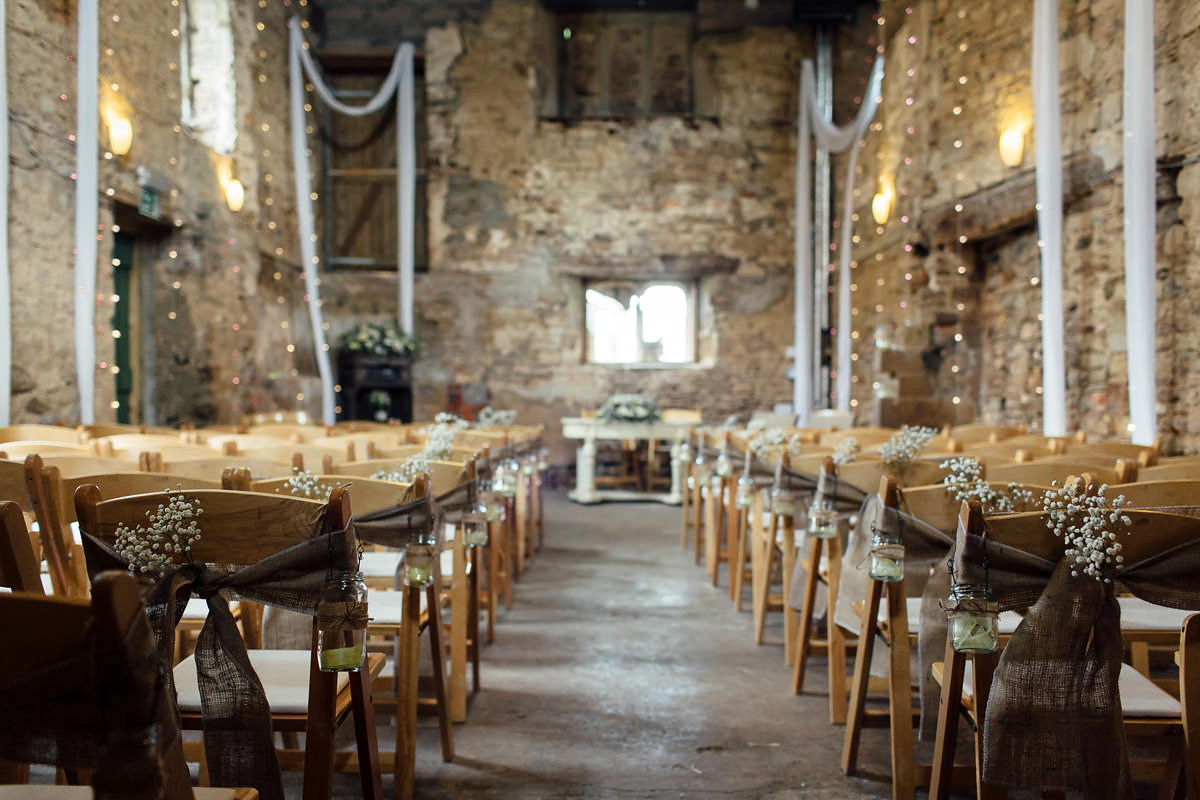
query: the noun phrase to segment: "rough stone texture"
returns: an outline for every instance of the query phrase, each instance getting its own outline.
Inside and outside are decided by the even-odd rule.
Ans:
[[[884,99],[856,178],[857,212],[864,222],[857,257],[855,398],[864,408],[872,404],[871,334],[879,324],[893,325],[910,347],[919,347],[937,312],[960,314],[964,339],[959,382],[946,389],[976,398],[985,421],[1041,423],[1041,383],[1039,257],[1031,207],[1025,210],[1026,223],[1011,227],[1011,207],[971,208],[969,197],[1012,196],[1034,165],[1030,73],[1031,14],[1028,4],[989,2],[964,6],[947,2],[913,3],[885,0],[881,8],[887,65]],[[1125,344],[1121,165],[1123,4],[1115,0],[1060,4],[1063,155],[1073,164],[1088,164],[1082,192],[1073,192],[1066,205],[1064,249],[1068,425],[1095,435],[1124,435],[1128,414]],[[1198,260],[1194,228],[1200,207],[1195,164],[1177,164],[1194,155],[1200,142],[1194,69],[1200,10],[1187,0],[1157,0],[1156,118],[1160,166],[1158,230],[1159,428],[1168,450],[1186,452],[1200,451],[1200,419],[1190,400],[1200,388],[1195,362],[1196,316],[1189,286]],[[1000,131],[1013,126],[1026,130],[1024,163],[1020,169],[1004,168],[996,151]],[[895,182],[896,199],[886,228],[870,225],[870,200],[881,181]],[[969,239],[961,244],[943,212],[963,201]]]
[[[232,1],[240,129],[235,153],[223,158],[202,145],[180,126],[179,4],[145,0],[102,11],[99,30],[100,64],[101,152],[108,142],[102,115],[110,107],[122,110],[132,121],[135,142],[128,158],[101,157],[97,299],[97,419],[114,419],[111,320],[113,222],[118,203],[137,206],[136,166],[148,166],[176,187],[163,200],[163,225],[136,232],[135,275],[148,283],[138,300],[134,334],[150,362],[135,364],[138,382],[152,380],[152,408],[144,408],[138,391],[133,419],[164,423],[226,421],[243,408],[291,405],[309,384],[286,347],[294,338],[283,326],[303,294],[291,281],[285,294],[272,291],[274,271],[295,275],[298,256],[289,149],[286,145],[286,16],[294,11],[275,1],[264,8],[248,0]],[[10,112],[12,203],[10,234],[14,323],[14,421],[79,420],[72,328],[75,92],[75,21],[73,4],[22,1],[8,5],[9,43]],[[245,210],[235,215],[226,208],[217,172],[229,164],[246,188]],[[297,343],[297,352],[311,351],[310,332]]]

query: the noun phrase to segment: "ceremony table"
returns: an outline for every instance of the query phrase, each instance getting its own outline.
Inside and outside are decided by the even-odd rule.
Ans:
[[[569,439],[582,439],[583,443],[577,450],[576,487],[567,494],[575,502],[589,504],[612,500],[616,501],[647,500],[677,505],[682,502],[683,465],[678,458],[680,446],[689,429],[695,426],[695,422],[669,422],[660,420],[647,422],[609,421],[597,418],[562,418],[564,436]],[[671,466],[671,490],[666,494],[623,490],[597,490],[595,486],[596,440],[662,440],[670,442]]]

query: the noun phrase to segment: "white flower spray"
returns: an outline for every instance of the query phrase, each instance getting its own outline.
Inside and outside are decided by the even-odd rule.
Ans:
[[[1121,510],[1129,504],[1123,495],[1110,499],[1106,497],[1107,485],[1101,485],[1094,494],[1088,492],[1081,480],[1060,487],[1055,483],[1043,496],[1048,528],[1066,544],[1065,556],[1072,560],[1072,576],[1083,574],[1110,584],[1112,579],[1104,574],[1106,569],[1118,566],[1124,562],[1121,543],[1117,540],[1119,531],[1126,533],[1132,522]]]
[[[311,499],[323,500],[327,498],[333,487],[323,484],[317,475],[311,472],[294,468],[293,475],[286,480],[283,487],[292,496]],[[283,493],[278,489],[276,493]]]
[[[832,455],[833,462],[839,466],[853,462],[859,452],[859,446],[855,437],[848,437],[838,442]]]
[[[1036,502],[1035,493],[1018,483],[1011,483],[1003,490],[994,489],[982,476],[982,467],[977,459],[970,457],[957,457],[943,462],[938,466],[949,471],[943,481],[948,492],[952,493],[960,503],[965,500],[973,500],[979,502],[985,513],[1011,513],[1030,506]]]
[[[133,529],[121,523],[116,529],[114,547],[128,562],[131,570],[138,573],[161,576],[171,564],[189,560],[192,545],[202,536],[196,519],[203,513],[197,498],[188,499],[184,495],[167,490],[168,503],[158,505],[155,510],[146,512],[149,525],[137,525]]]
[[[905,425],[900,428],[890,439],[881,446],[880,451],[881,458],[889,466],[895,469],[902,470],[913,462],[921,450],[939,433],[936,428],[920,426],[909,426]]]

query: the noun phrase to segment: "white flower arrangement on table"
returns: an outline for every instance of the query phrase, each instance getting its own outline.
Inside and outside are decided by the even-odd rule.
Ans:
[[[294,467],[293,474],[284,482],[284,487],[292,496],[311,499],[323,500],[328,497],[333,487],[323,484],[316,474]],[[277,493],[283,493],[277,489]]]
[[[368,404],[374,408],[380,410],[385,410],[391,407],[391,396],[387,391],[380,389],[375,389],[368,394],[367,399]]]
[[[859,452],[859,446],[855,437],[849,437],[839,441],[834,450],[832,457],[834,464],[840,466],[853,462]]]
[[[338,350],[347,352],[360,353],[381,356],[410,356],[417,351],[420,342],[417,338],[406,334],[396,325],[384,325],[372,323],[362,323],[341,336],[338,341]]]
[[[921,451],[939,432],[936,428],[920,426],[909,426],[905,425],[900,428],[890,439],[881,446],[880,451],[881,458],[888,466],[898,470],[903,470],[913,462]]]
[[[1093,495],[1081,481],[1076,481],[1060,487],[1055,482],[1045,494],[1043,502],[1048,528],[1066,544],[1065,557],[1073,559],[1071,574],[1077,576],[1082,573],[1104,583],[1111,583],[1111,579],[1104,572],[1123,563],[1122,546],[1117,539],[1118,531],[1127,533],[1133,521],[1121,511],[1128,504],[1123,494],[1111,499],[1106,497],[1107,485],[1101,485]]]
[[[138,525],[132,529],[121,523],[116,529],[114,547],[127,561],[131,570],[137,573],[160,576],[171,563],[184,559],[190,559],[191,546],[202,536],[196,520],[203,513],[197,498],[190,499],[181,494],[167,490],[168,500],[165,505],[161,504],[154,510],[146,512],[148,526]]]
[[[640,422],[647,422],[659,419],[659,413],[656,402],[652,399],[640,394],[613,394],[601,407],[596,414],[599,418],[609,422],[617,421]]]
[[[486,406],[477,413],[476,422],[479,427],[505,427],[514,424],[517,416],[516,410],[494,409],[490,406]]]
[[[949,470],[943,481],[948,492],[953,493],[959,503],[968,500],[973,500],[979,502],[985,513],[1012,513],[1021,508],[1027,508],[1035,502],[1035,493],[1018,483],[1011,483],[1003,490],[993,489],[988,481],[982,477],[982,467],[978,460],[972,457],[956,457],[941,463],[938,467]]]

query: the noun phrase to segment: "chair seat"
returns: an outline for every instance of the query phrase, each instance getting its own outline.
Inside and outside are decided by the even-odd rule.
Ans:
[[[368,590],[368,605],[370,620],[373,625],[395,626],[400,625],[403,619],[404,598],[406,591]],[[423,617],[427,610],[427,595],[425,591],[420,591],[420,611]]]
[[[1184,620],[1193,612],[1160,606],[1135,597],[1118,597],[1121,614],[1121,629],[1131,631],[1156,631],[1179,632],[1182,628]]]
[[[906,602],[906,613],[909,632],[914,635],[920,630],[922,597],[907,597]],[[1004,611],[999,614],[998,624],[998,630],[1001,635],[1010,635],[1014,632],[1022,620],[1021,615],[1013,611]],[[886,603],[881,603],[878,615],[878,620],[881,624],[887,620],[887,610]]]
[[[364,578],[369,581],[374,580],[395,578],[403,561],[403,551],[386,551],[384,552],[363,552],[360,564],[360,569],[363,573]],[[440,568],[442,576],[450,576],[453,571],[453,550],[444,550],[441,554]]]
[[[1181,706],[1179,701],[1159,687],[1128,664],[1123,663],[1119,674],[1118,687],[1123,716],[1127,718],[1179,718],[1181,714]],[[973,663],[969,660],[964,664],[963,697],[973,702]],[[941,664],[937,664],[933,674],[940,684],[943,671]]]
[[[0,800],[84,800],[93,796],[93,789],[89,786],[23,785],[0,786]],[[256,789],[230,789],[210,787],[193,787],[193,795],[196,800],[254,800],[259,797]]]
[[[312,655],[309,650],[248,650],[250,661],[263,686],[271,713],[279,714],[303,714],[307,712],[309,676]],[[201,704],[194,655],[190,655],[174,667],[174,676],[178,697],[178,705],[181,713],[201,713]],[[337,677],[337,692],[341,692],[349,686],[348,673],[338,672]]]

